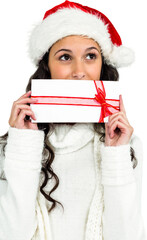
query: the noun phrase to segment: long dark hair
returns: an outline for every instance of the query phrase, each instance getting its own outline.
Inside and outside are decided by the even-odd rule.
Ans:
[[[40,191],[47,200],[52,203],[51,208],[47,211],[51,212],[54,207],[55,209],[55,207],[57,203],[61,205],[64,208],[62,204],[56,200],[51,197],[52,192],[55,191],[59,184],[59,179],[57,175],[54,172],[51,166],[54,159],[54,152],[48,143],[48,135],[52,132],[54,128],[54,124],[52,123],[38,123],[38,129],[44,131],[45,135],[44,141],[43,158],[41,172],[43,179],[40,187]],[[34,79],[51,79],[51,76],[50,71],[48,67],[48,62],[49,52],[45,53],[43,57],[38,64],[37,69],[33,75],[30,78],[26,88],[26,92],[30,90],[31,90],[31,80]],[[119,74],[117,70],[117,69],[110,65],[106,64],[103,57],[102,58],[102,66],[100,79],[105,81],[109,80],[114,81],[118,81],[119,79]],[[103,142],[105,141],[105,127],[104,123],[99,124],[95,123],[94,124],[94,130],[98,133],[100,137],[100,141]],[[47,184],[49,179],[51,179],[54,178],[55,180],[55,184],[51,191],[48,194],[44,189]],[[2,148],[3,154],[5,154],[5,147],[7,142],[8,132],[6,134],[0,137],[0,143],[1,143],[3,147]],[[134,151],[131,147],[130,149],[131,161],[133,161],[133,167],[134,169],[137,165],[137,160],[135,156]],[[1,179],[5,179],[4,172],[1,176]]]

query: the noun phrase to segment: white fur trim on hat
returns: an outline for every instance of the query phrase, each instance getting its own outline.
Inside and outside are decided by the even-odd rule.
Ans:
[[[94,15],[89,13],[84,12],[78,9],[66,8],[57,11],[46,18],[39,24],[34,28],[30,36],[29,47],[29,54],[34,63],[37,65],[39,61],[52,45],[59,40],[67,36],[74,35],[78,35],[87,36],[93,39],[98,43],[100,47],[105,60],[109,64],[114,65],[112,66],[119,67],[126,66],[132,63],[134,59],[133,51],[123,46],[115,46],[112,42],[107,27],[101,19]]]

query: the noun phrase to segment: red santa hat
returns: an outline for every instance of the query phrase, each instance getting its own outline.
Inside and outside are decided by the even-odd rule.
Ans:
[[[118,33],[113,25],[107,17],[102,13],[95,9],[73,2],[67,1],[47,11],[46,12],[43,19],[40,23],[35,26],[30,35],[29,44],[29,54],[34,63],[37,65],[43,56],[54,43],[63,38],[67,36],[74,35],[78,35],[87,36],[95,40],[99,45],[101,49],[104,58],[107,64],[110,64],[115,67],[120,67],[127,66],[134,61],[134,54],[132,50],[122,45],[121,39]]]

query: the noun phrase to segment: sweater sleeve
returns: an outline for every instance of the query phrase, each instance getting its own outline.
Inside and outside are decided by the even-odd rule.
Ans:
[[[44,139],[44,132],[39,130],[22,129],[10,128],[9,129],[7,143],[5,150],[5,156],[0,156],[0,161],[4,161],[1,164],[3,167],[4,174],[7,181],[1,180],[0,183],[0,239],[5,240],[30,240],[34,233],[37,226],[36,214],[35,212],[36,200],[39,184],[39,180],[41,168],[41,164]]]
[[[102,145],[101,148],[102,164],[101,162],[102,174],[102,183],[104,187],[104,211],[102,219],[103,227],[103,232],[104,240],[140,240],[147,240],[143,222],[141,212],[141,193],[142,171],[142,156],[143,154],[141,140],[133,135],[130,144],[115,147]],[[131,162],[130,151],[130,147],[134,148],[136,158],[138,163],[136,167],[133,170],[133,163]]]

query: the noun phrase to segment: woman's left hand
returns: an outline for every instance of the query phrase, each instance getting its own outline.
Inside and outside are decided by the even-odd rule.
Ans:
[[[109,117],[108,123],[105,123],[105,146],[115,146],[124,145],[129,143],[131,137],[134,130],[132,126],[130,125],[126,115],[126,113],[123,102],[122,95],[119,96],[120,104],[120,111],[117,113],[115,113],[110,116]]]

